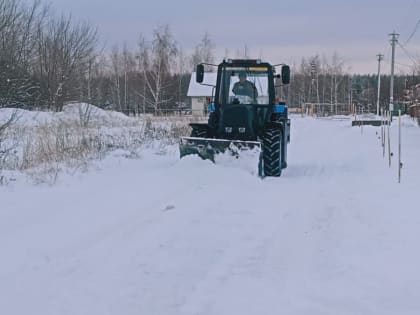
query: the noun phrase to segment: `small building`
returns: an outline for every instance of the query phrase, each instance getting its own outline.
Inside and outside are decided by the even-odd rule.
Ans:
[[[204,75],[204,80],[202,84],[196,82],[196,72],[193,72],[190,81],[187,96],[191,98],[191,107],[193,115],[202,115],[207,113],[207,107],[209,98],[213,97],[216,89],[212,87],[216,85],[217,76],[217,72],[206,72]],[[208,85],[202,85],[206,83]]]

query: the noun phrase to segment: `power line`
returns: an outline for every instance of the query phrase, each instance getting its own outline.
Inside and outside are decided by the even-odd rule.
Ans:
[[[394,62],[395,64],[396,65],[404,67],[411,68],[414,66],[412,65],[410,65],[397,62]]]
[[[405,40],[404,46],[407,45],[412,38],[415,34],[416,33],[418,28],[420,24],[420,19],[419,19],[416,24],[412,32],[406,41]]]
[[[412,64],[417,65],[418,63],[418,61],[413,57],[411,55],[403,45],[398,42],[397,43],[403,51],[409,58],[414,63]]]
[[[384,59],[383,59],[386,63],[389,67],[391,63],[391,58],[388,56],[391,56],[392,47],[388,45],[387,46],[387,52],[388,53],[384,54]]]
[[[389,66],[391,65],[391,58],[388,56],[391,56],[391,52],[392,48],[390,44],[388,47],[387,54],[385,54],[383,61],[385,61],[388,67]],[[394,61],[394,65],[400,70],[404,70],[401,68],[397,67],[398,66],[409,68],[413,69],[413,65],[411,64],[402,63],[395,60]]]

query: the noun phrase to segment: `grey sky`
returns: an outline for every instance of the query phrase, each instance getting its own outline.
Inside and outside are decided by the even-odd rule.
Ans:
[[[382,0],[323,1],[303,0],[277,0],[233,1],[213,0],[209,1],[189,0],[166,1],[158,0],[147,1],[131,0],[52,0],[51,4],[59,12],[71,13],[77,19],[89,21],[98,28],[101,38],[108,47],[126,42],[130,45],[135,46],[140,33],[147,37],[151,36],[153,29],[160,25],[168,24],[177,41],[186,52],[191,51],[207,31],[216,45],[218,58],[222,58],[226,48],[233,57],[238,49],[243,50],[246,44],[252,57],[260,57],[274,63],[284,62],[299,63],[302,57],[313,56],[317,54],[330,57],[335,51],[344,59],[351,72],[375,73],[377,69],[376,54],[380,52],[385,54],[384,72],[389,71],[390,56],[391,52],[388,35],[394,30],[401,34],[399,42],[404,43],[420,18],[420,0],[402,0],[398,1]],[[398,47],[397,52],[397,72],[408,71],[412,62],[404,51]],[[405,48],[412,57],[420,56],[420,28]]]

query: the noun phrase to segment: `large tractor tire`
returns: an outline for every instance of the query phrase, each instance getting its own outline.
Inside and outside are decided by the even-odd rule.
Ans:
[[[190,136],[193,137],[202,138],[206,138],[208,137],[207,132],[207,130],[203,129],[193,129]]]
[[[263,142],[263,164],[264,176],[270,176],[277,177],[281,176],[282,166],[282,138],[282,131],[278,128],[271,128],[264,131]]]

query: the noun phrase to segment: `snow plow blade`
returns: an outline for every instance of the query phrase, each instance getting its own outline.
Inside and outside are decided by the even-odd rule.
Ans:
[[[199,156],[203,159],[208,159],[215,163],[215,156],[218,154],[228,153],[238,159],[242,151],[252,151],[256,150],[261,151],[261,142],[251,141],[230,140],[222,139],[204,138],[188,137],[183,137],[180,141],[180,156],[181,158],[188,155],[195,154]]]

